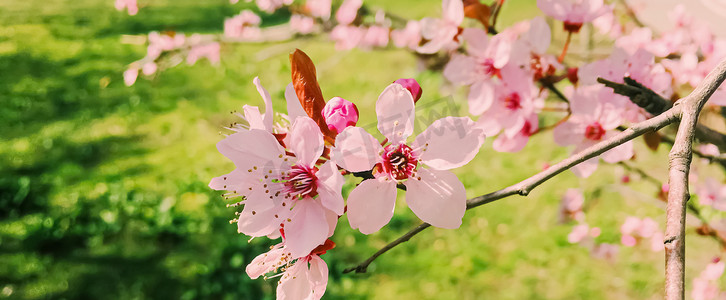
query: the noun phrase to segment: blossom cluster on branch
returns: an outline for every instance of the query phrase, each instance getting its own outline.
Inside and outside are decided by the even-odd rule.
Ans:
[[[253,83],[264,101],[264,110],[246,104],[238,115],[243,120],[227,128],[232,132],[217,145],[218,151],[235,163],[234,171],[211,180],[210,188],[228,191],[224,198],[240,200],[229,206],[243,206],[234,220],[240,233],[250,236],[282,240],[268,252],[255,258],[246,269],[250,278],[281,276],[277,292],[280,299],[318,299],[324,294],[329,270],[320,256],[336,247],[332,240],[339,217],[346,213],[350,226],[365,234],[377,232],[391,220],[399,188],[405,195],[408,208],[426,224],[441,228],[459,228],[467,208],[466,191],[452,170],[472,161],[487,137],[493,137],[492,148],[503,153],[523,150],[533,135],[551,130],[555,144],[571,148],[573,157],[617,135],[625,127],[655,117],[639,103],[600,83],[634,83],[665,99],[679,99],[679,95],[696,87],[726,55],[726,40],[715,36],[705,24],[687,14],[681,5],[668,15],[674,26],[660,33],[622,16],[634,15],[626,3],[608,3],[603,0],[537,0],[537,6],[545,15],[521,21],[500,31],[494,27],[505,0],[485,4],[478,0],[443,0],[440,15],[411,21],[364,5],[363,0],[255,0],[258,10],[268,14],[284,8],[291,16],[288,24],[268,28],[253,10],[245,10],[224,21],[224,35],[188,35],[170,32],[148,34],[147,56],[131,64],[124,74],[125,83],[132,86],[140,73],[148,76],[185,61],[190,65],[203,58],[218,64],[220,47],[226,43],[269,42],[312,34],[326,34],[338,50],[395,47],[405,49],[423,60],[439,60],[427,66],[440,71],[449,84],[465,89],[468,113],[475,118],[450,116],[435,121],[421,133],[413,137],[415,109],[423,91],[414,79],[399,79],[383,89],[376,103],[377,133],[356,126],[360,114],[354,102],[336,96],[325,102],[311,59],[298,49],[291,56],[292,81],[284,92],[288,113],[273,112],[271,96],[256,77]],[[566,190],[560,209],[560,222],[576,222],[567,241],[585,246],[596,257],[614,259],[620,248],[614,243],[595,242],[603,230],[585,222],[584,195],[577,189]],[[692,203],[691,212],[703,222],[698,234],[713,236],[726,246],[726,233],[700,213],[700,208],[726,212],[726,186],[711,177],[696,183],[697,206]],[[653,218],[627,217],[620,228],[620,244],[629,248],[641,244],[654,251],[663,251],[664,233]],[[577,177],[587,178],[596,171],[601,159],[610,165],[636,159],[633,141],[627,140],[595,157],[576,163],[571,169]],[[595,32],[614,46],[606,55],[584,61],[573,58],[572,40],[587,31]],[[719,293],[713,282],[723,274],[723,262],[715,260],[694,283],[694,299],[714,299]],[[712,112],[726,104],[726,90],[719,88],[708,103]],[[363,178],[344,200],[342,189],[346,176]],[[668,137],[655,131],[644,138],[653,151]],[[136,0],[116,0],[116,8],[138,15]],[[702,153],[718,158],[725,149],[703,144]],[[657,197],[665,200],[669,187],[657,181]],[[632,171],[621,182],[645,173]],[[553,124],[544,124],[554,116],[558,121]],[[564,34],[564,42],[552,37]],[[276,35],[271,31],[280,30],[286,34]]]

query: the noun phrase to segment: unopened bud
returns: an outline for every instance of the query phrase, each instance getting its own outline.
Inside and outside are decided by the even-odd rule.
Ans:
[[[358,111],[355,104],[340,97],[335,97],[328,101],[323,109],[322,114],[329,129],[338,133],[342,132],[347,126],[355,126],[358,120]]]
[[[409,78],[402,78],[395,81],[393,82],[401,85],[408,90],[412,94],[414,101],[415,102],[416,102],[421,98],[422,94],[422,90],[419,84],[415,79]]]

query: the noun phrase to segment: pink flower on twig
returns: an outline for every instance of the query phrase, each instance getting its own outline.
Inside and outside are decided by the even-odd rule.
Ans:
[[[331,158],[341,167],[351,172],[360,172],[372,170],[374,178],[365,180],[352,191],[348,198],[348,217],[351,227],[359,229],[363,234],[369,234],[377,231],[389,222],[393,214],[397,184],[403,184],[406,188],[407,204],[418,217],[436,227],[449,228],[459,228],[466,208],[466,196],[464,187],[455,175],[447,170],[465,165],[475,156],[484,140],[484,135],[468,117],[447,117],[434,122],[409,145],[406,140],[413,132],[415,111],[413,98],[410,92],[401,85],[395,83],[390,85],[381,93],[376,104],[379,131],[387,138],[389,144],[384,146],[362,128],[350,126],[337,136],[336,145],[331,152]],[[430,168],[422,168],[424,164]]]

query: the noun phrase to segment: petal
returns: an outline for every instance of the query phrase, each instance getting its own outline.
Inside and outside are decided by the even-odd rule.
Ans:
[[[284,275],[282,276],[277,287],[277,300],[292,300],[309,299],[313,290],[312,289],[311,283],[308,277],[308,271],[307,262],[303,260],[300,260],[286,270]]]
[[[418,178],[412,178],[405,182],[407,188],[406,199],[409,208],[423,221],[440,228],[454,229],[460,227],[466,208],[466,194],[464,186],[454,174],[449,171],[441,171],[419,168],[417,173]]]
[[[439,170],[446,170],[462,166],[472,160],[478,152],[485,139],[482,129],[476,127],[474,122],[469,117],[445,117],[434,122],[423,132],[418,136],[414,142],[414,149],[421,149],[420,161],[433,168]]]
[[[566,146],[581,143],[584,136],[584,132],[585,128],[581,124],[570,121],[561,124],[554,128],[553,132],[553,136],[554,140],[558,145],[562,146]]]
[[[476,64],[473,58],[469,56],[458,54],[454,54],[450,61],[448,62],[443,71],[443,74],[446,79],[453,83],[461,85],[468,85],[472,83],[475,79],[476,73]]]
[[[287,105],[287,113],[290,121],[292,122],[298,118],[296,117],[303,117],[307,115],[302,106],[297,96],[292,83],[287,85],[285,92],[285,97]]]
[[[506,134],[502,134],[493,142],[492,147],[495,151],[502,152],[517,152],[523,149],[529,140],[528,136],[521,134],[517,134],[512,137],[508,137]]]
[[[312,255],[310,260],[309,273],[308,277],[312,287],[312,299],[320,299],[325,292],[328,280],[329,271],[326,262],[316,255]]]
[[[273,117],[273,113],[272,102],[271,97],[268,91],[262,86],[258,77],[253,78],[253,82],[256,87],[258,92],[262,97],[265,104],[265,113],[263,119],[264,123],[264,127],[267,131],[272,132]]]
[[[545,54],[551,43],[551,32],[550,28],[546,22],[543,17],[537,17],[530,21],[530,26],[529,30],[526,34],[526,38],[531,46],[534,53]]]
[[[598,166],[599,161],[599,157],[594,157],[583,162],[571,168],[572,172],[577,176],[583,178],[587,178],[595,172]]]
[[[243,108],[244,116],[249,125],[250,129],[255,129],[266,130],[262,114],[259,112],[259,108],[256,106],[244,105]]]
[[[276,231],[280,228],[280,223],[287,218],[287,214],[289,214],[289,210],[285,209],[281,209],[278,207],[271,209],[262,211],[252,210],[251,208],[245,207],[238,217],[237,225],[239,233],[255,237],[259,237],[268,235]]]
[[[478,56],[482,56],[486,51],[488,47],[489,43],[489,38],[486,32],[479,28],[466,28],[462,31],[461,36],[462,40],[466,41],[468,45],[467,51],[471,54]]]
[[[324,146],[323,136],[316,122],[308,117],[298,117],[294,122],[290,130],[290,142],[289,147],[298,159],[298,163],[308,166],[313,166],[323,152]]]
[[[255,166],[260,167],[269,163],[278,164],[280,159],[279,155],[284,154],[284,150],[280,145],[275,137],[269,132],[263,130],[251,129],[252,130],[241,131],[231,135],[216,144],[218,151],[228,158],[233,161],[236,167],[244,170],[249,169]]]
[[[628,141],[620,145],[601,154],[603,160],[608,163],[615,163],[627,160],[631,158],[634,154],[632,141]],[[608,135],[614,135],[615,133],[610,134],[606,134],[605,139],[609,138]]]
[[[376,103],[376,111],[378,122],[378,129],[391,143],[395,144],[403,141],[413,133],[414,125],[415,109],[413,97],[409,91],[401,85],[395,83],[388,86],[380,95]]]
[[[358,127],[348,127],[337,135],[335,146],[331,151],[331,159],[339,166],[351,172],[359,172],[371,170],[378,159],[383,149],[376,139],[362,128]]]
[[[292,257],[296,258],[306,256],[317,246],[323,244],[328,237],[330,231],[330,227],[323,207],[317,200],[310,198],[305,198],[297,200],[292,210],[292,214],[287,222],[285,222],[285,244]]]
[[[264,274],[271,272],[275,270],[275,264],[281,259],[284,252],[283,248],[279,247],[279,243],[277,246],[268,252],[257,256],[248,264],[246,268],[246,272],[251,279],[255,279]]]
[[[495,96],[495,84],[488,80],[486,81],[478,81],[473,84],[470,88],[468,96],[468,100],[469,110],[470,114],[475,115],[479,115],[483,113],[488,110],[491,106],[494,100]]]
[[[464,18],[464,9],[462,0],[442,0],[442,7],[443,11],[442,14],[444,19],[455,25],[461,24]]]
[[[379,230],[389,222],[393,214],[396,197],[396,184],[391,181],[383,181],[376,179],[369,179],[361,182],[356,188],[352,190],[348,197],[347,214],[351,228],[358,229],[365,234],[370,234]]]
[[[344,200],[342,196],[342,187],[345,182],[345,180],[332,161],[327,161],[321,166],[316,174],[318,181],[317,191],[322,205],[333,212],[338,215],[342,215],[344,211]]]

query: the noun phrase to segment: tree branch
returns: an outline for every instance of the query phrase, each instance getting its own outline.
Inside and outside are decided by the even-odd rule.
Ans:
[[[672,149],[669,154],[669,190],[666,211],[665,251],[666,267],[665,293],[668,300],[677,299],[684,299],[685,293],[685,218],[687,205],[690,195],[688,188],[688,177],[692,155],[692,143],[695,136],[699,113],[706,102],[726,77],[726,60],[723,60],[704,80],[692,93],[677,102],[673,108],[683,107],[679,110],[681,120]]]

